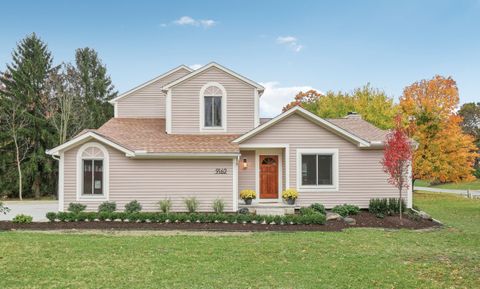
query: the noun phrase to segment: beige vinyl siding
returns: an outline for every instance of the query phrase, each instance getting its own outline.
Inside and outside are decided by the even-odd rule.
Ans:
[[[165,118],[165,105],[166,95],[162,90],[163,86],[189,73],[190,72],[183,68],[140,89],[121,99],[117,103],[117,117],[140,117]]]
[[[256,170],[255,165],[256,165],[255,160],[255,151],[243,151],[242,149],[239,163],[238,178],[238,184],[239,188],[238,190],[239,194],[242,190],[250,189],[248,190],[255,190],[256,185],[255,180],[255,174]],[[243,160],[247,159],[248,166],[245,170],[243,167]]]
[[[338,204],[349,203],[358,205],[365,208],[372,197],[398,197],[398,192],[396,188],[387,183],[387,177],[380,164],[383,154],[383,150],[362,150],[350,142],[315,124],[298,115],[294,114],[241,144],[289,144],[290,155],[289,159],[290,187],[296,188],[297,150],[303,148],[319,148],[324,149],[339,148],[339,192],[300,192],[298,201],[298,205],[308,205],[312,203],[319,202],[330,208]]]
[[[122,153],[105,145],[108,150],[110,159],[109,166],[109,201],[116,201],[118,210],[123,210],[126,203],[136,199],[141,203],[144,211],[159,211],[158,201],[169,198],[172,202],[172,211],[185,211],[184,198],[195,197],[200,202],[199,211],[212,211],[212,203],[218,197],[225,201],[225,211],[233,211],[233,164],[232,159],[216,159],[211,160],[193,159],[151,159],[147,160],[129,159]],[[103,201],[76,201],[76,156],[78,147],[65,151],[64,172],[64,208],[67,209],[69,202],[80,202],[86,204],[89,211],[95,211]],[[215,168],[227,168],[227,175],[222,175],[215,174]]]
[[[200,133],[200,90],[207,82],[218,82],[225,88],[227,95],[227,133],[232,134],[242,134],[254,128],[254,87],[223,71],[217,68],[213,67],[171,88],[172,98],[172,133],[181,134],[195,134]],[[208,134],[213,132],[204,132]]]

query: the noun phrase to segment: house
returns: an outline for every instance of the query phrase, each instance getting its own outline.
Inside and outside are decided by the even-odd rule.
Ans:
[[[199,211],[211,211],[213,200],[220,198],[225,202],[225,211],[236,211],[245,203],[238,197],[241,190],[252,189],[258,192],[252,206],[285,206],[280,193],[287,188],[296,188],[300,194],[295,206],[305,206],[316,202],[324,204],[328,208],[345,203],[355,204],[363,208],[367,207],[370,199],[376,197],[398,197],[398,190],[389,184],[380,164],[386,133],[354,114],[338,119],[323,119],[299,107],[291,109],[272,119],[261,119],[259,115],[259,101],[264,91],[263,86],[217,63],[211,63],[195,70],[182,65],[110,100],[116,115],[99,128],[86,130],[65,143],[46,152],[59,161],[59,210],[63,212],[70,202],[85,203],[88,210],[96,210],[99,204],[105,201],[115,201],[119,209],[132,200],[138,200],[145,210],[158,210],[158,200],[171,199],[173,211],[185,211],[184,199],[194,197],[200,202]],[[411,189],[405,198],[409,207],[413,204]]]

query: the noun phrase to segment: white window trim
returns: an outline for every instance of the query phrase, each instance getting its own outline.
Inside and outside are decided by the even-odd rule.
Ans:
[[[76,201],[109,201],[109,155],[108,151],[104,146],[99,143],[95,142],[88,142],[80,147],[77,152],[76,159],[76,170],[77,174],[76,181]],[[93,157],[85,158],[88,159],[92,159],[103,160],[103,177],[102,181],[103,187],[103,195],[83,195],[83,160],[82,155],[85,150],[92,147],[97,148],[102,151],[104,157],[97,158]]]
[[[220,83],[216,82],[208,82],[200,89],[199,98],[199,110],[200,120],[199,118],[200,130],[202,132],[227,132],[227,93],[224,87]],[[216,87],[222,91],[222,127],[205,127],[204,111],[205,111],[204,105],[205,105],[204,97],[204,93],[206,89],[213,86]]]
[[[297,173],[296,186],[298,192],[339,192],[339,166],[338,149],[297,149],[297,160],[296,169]],[[332,155],[332,177],[333,185],[301,185],[302,177],[302,160],[301,158],[303,154],[317,154]]]

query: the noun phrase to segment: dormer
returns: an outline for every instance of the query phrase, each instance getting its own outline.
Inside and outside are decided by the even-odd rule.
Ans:
[[[166,95],[166,131],[170,134],[243,134],[259,125],[259,98],[264,90],[263,86],[230,70],[216,63],[212,62],[164,86],[163,90]]]

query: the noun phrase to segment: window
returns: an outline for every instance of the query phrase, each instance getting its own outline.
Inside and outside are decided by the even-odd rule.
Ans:
[[[315,186],[324,185],[332,185],[332,155],[308,154],[304,154],[302,157],[302,185],[317,185]]]
[[[224,88],[218,83],[212,82],[207,84],[200,90],[200,118],[201,126],[200,130],[220,130],[225,131],[226,123],[226,93]]]
[[[83,162],[84,173],[83,180],[83,195],[103,195],[103,160],[94,160],[84,159]]]
[[[87,199],[104,200],[108,200],[108,167],[109,155],[107,149],[101,144],[94,142],[90,142],[83,145],[77,152],[77,201]]]
[[[298,149],[297,154],[297,189],[301,191],[321,191],[323,190],[334,191],[338,190],[338,149]]]
[[[222,125],[222,97],[220,96],[205,96],[205,127],[221,127]]]

